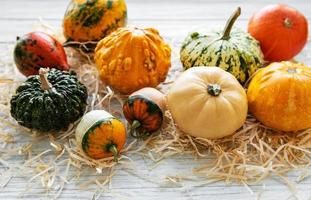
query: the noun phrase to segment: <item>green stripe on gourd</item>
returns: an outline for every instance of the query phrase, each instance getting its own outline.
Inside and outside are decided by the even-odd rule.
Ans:
[[[77,8],[75,9],[70,10],[71,13],[67,12],[66,15],[68,15],[70,14],[74,20],[78,23],[83,22],[82,25],[83,26],[90,27],[88,26],[93,26],[100,22],[101,19],[104,15],[105,11],[105,7],[99,7],[95,4],[99,4],[97,0],[88,0],[85,2],[86,3],[73,5],[74,6]],[[77,11],[78,12],[73,12],[73,11]]]
[[[109,120],[113,119],[117,120],[121,122],[121,121],[114,117],[108,117],[110,118],[103,119],[98,121],[91,126],[84,135],[82,139],[82,149],[86,152],[88,151],[89,145],[89,134],[94,134],[94,130],[101,126],[101,125],[106,124],[110,124],[111,126],[111,121]]]
[[[190,33],[183,43],[180,52],[180,59],[185,69],[197,66],[217,66],[231,73],[243,84],[257,69],[263,65],[263,56],[258,42],[247,33],[239,29],[231,29],[235,21],[240,14],[240,8],[238,8],[236,12],[230,18],[224,30],[213,31],[206,33],[202,33],[196,32]]]

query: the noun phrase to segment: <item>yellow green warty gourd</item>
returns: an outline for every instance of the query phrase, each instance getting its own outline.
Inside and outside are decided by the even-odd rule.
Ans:
[[[127,23],[127,8],[125,0],[71,0],[71,1],[67,8],[63,21],[63,29],[65,38],[69,41],[77,41],[81,42],[94,41],[98,41],[105,37],[117,29],[126,25]]]
[[[234,23],[240,14],[241,11],[239,7],[236,12],[230,17],[224,30],[220,30],[204,33],[194,32],[190,33],[183,43],[180,52],[180,59],[185,69],[187,69],[196,66],[217,66],[231,73],[238,79],[240,83],[244,83],[257,69],[263,65],[263,55],[258,42],[251,36],[247,33],[239,29],[232,29]]]

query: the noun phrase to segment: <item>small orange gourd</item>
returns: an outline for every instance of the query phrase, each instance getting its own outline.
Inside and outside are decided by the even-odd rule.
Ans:
[[[154,87],[165,80],[167,74],[171,63],[171,50],[168,44],[165,43],[155,28],[148,28],[144,29],[133,27],[128,27],[124,28],[120,28],[99,42],[95,50],[95,62],[100,74],[101,79],[107,84],[118,90],[120,93],[129,94],[144,87]]]
[[[136,138],[142,138],[149,135],[153,132],[159,130],[162,124],[163,120],[163,116],[165,108],[165,97],[163,93],[156,89],[147,87],[139,90],[131,94],[128,98],[123,105],[123,113],[126,119],[131,126],[131,135]]]
[[[109,113],[103,110],[93,110],[84,115],[81,120],[77,127],[76,132],[76,139],[77,143],[84,152],[88,156],[94,159],[99,159],[114,156],[114,160],[117,162],[119,153],[122,149],[125,143],[126,139],[126,130],[122,122],[118,119],[114,117]]]
[[[259,70],[250,83],[247,94],[249,105],[249,110],[260,122],[269,127],[283,131],[297,131],[311,127],[311,98],[309,98],[311,95],[311,68],[304,65],[290,62],[277,62]]]

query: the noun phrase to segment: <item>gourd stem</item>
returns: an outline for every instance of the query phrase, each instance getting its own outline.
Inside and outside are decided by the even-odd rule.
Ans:
[[[230,37],[230,33],[234,23],[235,23],[236,19],[240,16],[241,12],[241,8],[239,6],[237,9],[231,16],[227,22],[226,26],[225,27],[223,32],[223,36],[220,38],[223,40],[228,40]]]
[[[131,136],[135,138],[140,138],[140,135],[138,134],[136,129],[140,127],[141,125],[141,124],[138,120],[134,120],[132,123],[130,131]]]
[[[142,125],[141,124],[138,120],[134,120],[131,126],[131,128],[130,132],[131,136],[137,139],[143,138],[150,135],[150,133],[145,131],[141,133],[138,132],[137,129],[138,128]]]
[[[284,23],[285,27],[287,28],[291,28],[293,23],[289,18],[285,18]]]
[[[207,90],[209,94],[216,97],[217,95],[218,97],[221,92],[222,91],[220,85],[216,84],[209,84]]]
[[[136,129],[140,127],[141,125],[141,124],[138,120],[134,120],[131,126],[131,129]]]
[[[48,81],[47,76],[49,69],[47,68],[40,68],[39,73],[41,85],[41,89],[44,90],[50,90],[52,87],[51,83]]]
[[[116,145],[112,144],[111,146],[110,144],[109,150],[108,148],[109,152],[111,152],[113,154],[114,158],[114,162],[118,163],[118,151],[116,147]]]

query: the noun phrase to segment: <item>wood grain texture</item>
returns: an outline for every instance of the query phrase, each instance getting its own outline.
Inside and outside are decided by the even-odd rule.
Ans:
[[[74,169],[59,199],[73,200],[80,199],[131,199],[140,200],[152,199],[156,200],[169,199],[179,199],[183,200],[194,199],[215,199],[219,200],[234,199],[248,200],[253,199],[279,200],[288,199],[297,199],[306,200],[311,199],[311,177],[301,182],[297,181],[300,172],[291,172],[287,177],[296,184],[296,195],[295,197],[285,184],[277,178],[273,177],[260,183],[249,186],[251,191],[244,186],[236,183],[231,183],[227,186],[223,181],[201,186],[195,186],[195,182],[188,182],[176,184],[169,184],[165,178],[166,174],[172,176],[191,173],[191,169],[201,163],[210,163],[211,157],[195,161],[192,155],[177,156],[172,159],[163,160],[161,164],[152,170],[154,164],[138,155],[132,157],[136,164],[126,169],[118,167],[115,169],[116,173],[111,183],[105,189],[101,196],[97,196],[98,188],[93,186],[88,190],[79,189],[80,185],[98,176],[93,169],[84,169],[78,177],[74,176],[79,169]],[[146,0],[128,0],[129,23],[141,26],[155,26],[167,40],[180,42],[190,30],[200,26],[208,28],[224,25],[227,18],[237,6],[242,6],[242,15],[236,25],[246,30],[247,20],[251,14],[265,5],[272,3],[283,3],[288,4],[298,9],[311,19],[311,1],[293,0],[278,1],[270,0],[245,1],[241,0],[234,1],[228,0]],[[0,27],[0,51],[8,51],[7,44],[12,46],[17,35],[21,35],[33,30],[38,22],[38,17],[41,17],[51,25],[60,31],[62,17],[69,1],[65,0],[1,0]],[[12,179],[6,187],[0,187],[0,199],[52,199],[58,191],[58,187],[48,191],[39,185],[40,178],[30,182],[27,174],[20,172]],[[309,43],[303,53],[298,56],[311,66],[311,60],[310,56],[311,48]],[[43,141],[33,147],[33,155],[43,151],[50,143]],[[0,185],[5,179],[6,166],[0,163]],[[22,134],[17,140],[21,144],[27,143],[31,138]],[[10,160],[10,163],[23,164],[23,156],[18,156]],[[55,164],[54,169],[62,171],[66,168],[66,162],[59,164]],[[28,184],[33,185],[31,191],[26,189]],[[306,169],[306,173],[311,173],[311,169]],[[192,189],[188,189],[190,185],[194,185]],[[0,153],[4,150],[0,148]],[[51,151],[51,156],[55,155]],[[139,176],[134,174],[138,172]]]
[[[243,11],[236,25],[246,30],[247,20],[254,12],[267,4],[281,2],[285,4],[291,5],[298,9],[311,20],[311,1],[289,0],[284,1],[270,0],[250,1],[211,0],[197,0],[191,1],[179,0],[168,1],[162,0],[158,1],[154,0],[127,0],[128,7],[129,23],[140,26],[152,26],[158,28],[163,36],[182,38],[191,30],[198,26],[202,27],[211,28],[217,26],[223,26],[232,12],[237,6],[241,6]],[[32,30],[40,17],[59,30],[62,24],[62,20],[68,1],[60,0],[47,1],[33,0],[2,0],[2,10],[0,16],[0,26],[5,28],[0,29],[0,42],[11,42],[15,41],[16,36],[26,33]]]

